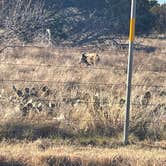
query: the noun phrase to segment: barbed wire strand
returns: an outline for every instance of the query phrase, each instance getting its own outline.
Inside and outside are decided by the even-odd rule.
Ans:
[[[57,68],[67,69],[65,70],[70,69],[74,68],[73,69],[77,68],[81,69],[94,70],[109,70],[113,69],[115,71],[124,71],[124,73],[128,73],[126,72],[127,70],[127,68],[119,68],[119,66],[112,66],[114,65],[107,67],[99,67],[89,66],[85,66],[79,65],[81,66],[75,65],[64,65],[48,64],[50,63],[46,64],[35,64],[19,63],[14,63],[4,62],[0,62],[0,65],[18,66],[22,66],[26,67],[26,66],[30,67],[28,66],[33,67],[44,67],[48,68],[52,67]],[[141,71],[148,72],[166,72],[166,70],[147,70],[137,69],[133,72],[143,72]]]
[[[108,83],[104,83],[100,82],[102,83],[90,82],[82,82],[70,81],[72,80],[68,81],[63,81],[47,80],[32,80],[16,79],[0,79],[0,82],[19,82],[34,83],[53,83],[66,85],[67,84],[74,83],[76,85],[104,85],[108,86],[106,85],[111,86],[126,86],[123,84],[112,84],[114,83],[110,84],[112,83],[106,84]]]
[[[53,50],[55,49],[56,51],[56,49],[60,51],[61,50],[65,51],[65,49],[69,50],[70,49],[74,49],[80,51],[85,51],[85,49],[90,49],[90,47],[88,46],[83,46],[80,48],[81,47],[76,47],[66,46],[68,47],[62,46],[56,46],[56,45],[52,48],[51,46],[51,48],[46,46],[30,45],[25,44],[27,45],[21,44],[23,45],[19,44],[21,45],[15,44],[16,45],[12,44],[14,45],[1,45],[1,47],[3,47],[0,52],[0,53],[7,48],[13,48],[18,47],[23,48],[32,47],[42,49],[51,50],[49,49]],[[118,51],[118,48],[116,49],[111,48],[107,49],[106,48],[102,48],[103,51],[108,51],[108,52],[112,51],[118,53],[128,53],[128,44],[126,44],[126,49],[119,49]],[[100,48],[99,46],[93,45],[92,50],[95,46],[95,49]],[[166,55],[166,52],[161,52],[158,54],[162,54]],[[124,44],[119,43],[120,46]],[[111,47],[111,43],[109,46]],[[111,37],[110,40],[112,40]],[[134,44],[137,45],[137,43]],[[104,45],[107,46],[107,44]],[[114,40],[116,40],[115,38]]]
[[[121,69],[117,67],[118,69],[115,68],[115,66],[109,67],[100,67],[88,66],[90,67],[86,66],[83,66],[79,65],[81,66],[75,65],[69,65],[63,66],[65,65],[48,64],[33,64],[19,63],[20,64],[16,63],[8,63],[0,62],[0,65],[4,65],[15,66],[26,66],[30,67],[28,66],[33,67],[47,67],[45,68],[49,67],[47,68],[51,67],[58,68],[67,69],[74,68],[72,69],[77,68],[83,69],[94,70],[108,70],[113,69],[117,71],[126,71],[126,69]]]
[[[64,124],[68,124],[85,122],[98,122],[107,124],[114,123],[112,119],[109,119],[106,117],[95,119],[77,119],[79,120],[73,119],[71,120],[65,117],[63,118],[65,119],[59,119],[59,117],[53,117],[53,119],[49,120],[45,120],[45,122],[44,122],[39,119],[35,119],[34,118],[35,122],[31,119],[32,122],[29,123],[34,125],[41,124],[54,124],[55,126],[55,122],[59,122]],[[20,121],[26,123],[24,122],[29,122],[28,119],[29,121],[28,117],[28,113],[27,116],[23,116],[21,117],[23,118],[18,118],[16,117],[12,119],[9,120],[15,122],[17,121],[19,122]],[[158,117],[157,121],[155,118],[155,120],[151,122],[147,121],[141,123],[148,125],[152,124],[156,124],[158,119],[159,119]],[[11,131],[21,131],[26,130],[26,128],[22,129],[18,128],[16,128]],[[117,120],[116,123],[124,124],[123,123],[125,122],[122,120]],[[42,132],[40,128],[32,128],[36,131],[40,131]],[[160,120],[160,124],[161,124],[165,125],[166,122]],[[3,133],[8,133],[9,135],[9,131],[3,130]],[[8,120],[7,118],[3,118],[2,120]],[[134,123],[135,122],[131,120],[130,123]],[[58,128],[61,129],[61,128],[62,127]],[[106,127],[108,127],[107,125]],[[58,129],[57,127],[56,129]],[[26,118],[27,117],[27,120]]]
[[[76,85],[100,85],[111,86],[115,86],[126,87],[126,83],[121,83],[117,84],[115,83],[111,83],[95,82],[78,82],[73,80],[72,82],[72,80],[68,81],[63,81],[47,80],[33,80],[17,79],[0,79],[0,82],[4,83],[5,82],[18,82],[33,83],[49,83],[64,84],[64,85],[67,84],[72,83]],[[133,84],[132,87],[147,87],[162,88],[166,87],[166,85],[153,85],[137,84]]]
[[[125,100],[122,98],[120,98],[124,100],[122,104],[120,100],[118,101],[120,102],[113,102],[100,101],[103,100],[99,98],[99,101],[87,101],[79,99],[73,98],[63,98],[65,101],[53,99],[46,99],[38,98],[33,101],[35,102],[51,102],[49,103],[54,102],[60,104],[72,104],[72,105],[84,103],[85,104],[100,104],[102,106],[107,105],[111,106],[118,105],[121,107],[125,106]],[[131,105],[135,106],[139,106],[144,108],[148,106],[160,106],[165,103],[146,103],[148,104],[134,103],[135,102],[131,103]],[[12,102],[16,104],[16,103],[20,103],[20,101],[16,101],[16,102],[8,100],[9,99],[5,100],[7,98],[0,98],[0,101],[3,102]]]
[[[112,66],[114,65],[107,67],[96,67],[92,66],[72,65],[65,65],[67,66],[61,65],[57,65],[52,63],[50,64],[51,63],[45,64],[36,64],[20,63],[14,63],[4,62],[0,62],[0,65],[18,66],[22,66],[27,67],[25,66],[32,67],[44,67],[48,68],[51,67],[58,68],[67,69],[65,70],[70,69],[75,69],[79,68],[77,69],[96,70],[108,70],[113,69],[115,71],[124,71],[126,74],[127,68],[128,67],[124,68],[118,68],[121,66]],[[136,72],[140,72],[138,71],[143,72],[141,71],[150,72],[166,72],[166,70],[159,70],[161,69],[155,70],[148,70],[138,69],[134,71]]]

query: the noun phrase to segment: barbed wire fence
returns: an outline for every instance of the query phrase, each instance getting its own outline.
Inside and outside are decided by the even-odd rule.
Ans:
[[[82,82],[79,80],[57,81],[60,79],[53,79],[53,77],[47,80],[45,79],[29,79],[29,77],[24,79],[22,78],[5,78],[5,73],[6,68],[11,67],[16,68],[23,67],[34,68],[38,67],[40,71],[41,70],[50,69],[50,68],[59,69],[64,73],[69,69],[71,70],[80,69],[80,71],[85,70],[88,72],[95,71],[98,73],[102,71],[106,71],[111,72],[113,68],[115,72],[118,71],[125,75],[127,74],[127,66],[128,65],[124,64],[125,67],[117,66],[114,64],[111,66],[100,65],[96,66],[74,65],[59,65],[52,63],[47,63],[49,62],[35,64],[31,63],[13,62],[6,62],[5,56],[8,53],[4,51],[11,47],[14,51],[15,48],[31,49],[36,48],[40,50],[45,50],[45,52],[54,51],[56,48],[53,43],[47,47],[40,46],[36,45],[28,45],[24,44],[3,45],[0,50],[0,54],[5,58],[0,62],[0,66],[5,67],[1,72],[5,72],[0,76],[0,84],[3,92],[1,92],[0,99],[1,104],[3,105],[1,109],[7,104],[15,106],[19,106],[23,116],[27,116],[30,111],[38,112],[42,112],[42,110],[46,109],[52,110],[56,112],[56,109],[60,110],[70,106],[73,110],[76,105],[86,104],[86,109],[91,109],[91,105],[92,106],[97,115],[98,109],[100,112],[105,111],[104,106],[108,110],[109,109],[107,106],[111,107],[111,112],[114,108],[118,107],[118,109],[124,110],[125,101],[125,97],[116,95],[109,100],[108,93],[105,101],[102,93],[107,93],[115,90],[120,89],[124,95],[126,85],[125,81],[121,83],[112,83],[98,82],[93,82],[87,81]],[[148,88],[161,90],[161,94],[162,92],[164,97],[166,85],[155,85],[155,83],[149,85],[137,83],[132,84],[132,88],[143,89],[144,94],[140,95],[139,93],[139,101],[135,101],[131,103],[133,109],[139,109],[143,111],[147,111],[148,109],[153,110],[157,109],[162,112],[158,119],[163,119],[164,119],[165,116],[164,112],[166,111],[166,104],[164,99],[160,100],[160,102],[150,102],[151,95],[152,95]],[[71,47],[62,47],[58,46],[59,52],[67,51],[71,49],[75,49],[80,52],[83,52],[97,49],[101,52],[110,52],[114,50],[106,48],[103,49],[96,45],[93,47],[89,47],[87,46],[79,48]],[[119,46],[117,51],[116,49],[114,53],[120,54],[124,53],[126,55],[128,53],[126,43],[124,47],[119,43],[114,42],[114,38],[110,40],[117,46]],[[135,69],[134,73],[143,72],[148,72],[158,74],[166,72],[163,68],[161,69],[143,69],[137,70]],[[91,92],[89,99],[83,97],[84,94],[77,93],[74,97],[71,91],[75,91],[79,92],[79,88],[74,88],[78,86],[83,87],[83,89],[86,93]],[[69,124],[79,121],[79,120],[71,119],[68,117],[62,116],[58,118],[64,121],[64,123]],[[52,95],[51,88],[53,88],[60,93],[63,88],[64,92],[61,97],[59,94],[57,100],[56,93]],[[80,121],[82,121],[89,122],[101,122],[100,116],[98,116],[97,119],[93,118]],[[44,93],[44,96],[38,96],[37,93],[39,92]],[[156,122],[156,118],[155,121],[148,121],[147,124],[154,123]],[[68,91],[64,89],[71,88],[69,93],[65,94]],[[5,92],[5,87],[8,87],[9,92]],[[112,22],[113,21],[119,18],[111,18]],[[164,81],[165,75],[160,76]],[[161,52],[159,53],[164,56],[166,54]],[[97,88],[97,93],[92,90]],[[121,123],[125,122],[121,119],[120,119]],[[118,3],[114,5],[119,5],[122,3]],[[123,113],[120,110],[119,114]],[[166,123],[162,120],[161,123]],[[147,92],[149,95],[145,96]],[[109,115],[108,111],[105,112]],[[54,116],[55,120],[57,115]],[[39,86],[36,89],[37,84]],[[155,112],[153,112],[153,113],[155,117]],[[106,115],[106,121],[108,115]],[[18,119],[15,116],[14,119]],[[59,88],[54,88],[57,86]],[[64,119],[67,118],[67,121]],[[48,41],[50,42],[50,38]],[[10,94],[14,96],[8,95]],[[88,107],[90,103],[90,107]]]
[[[65,70],[68,68],[72,68],[74,69],[76,68],[84,70],[100,70],[98,71],[105,70],[111,70],[112,67],[99,67],[93,66],[89,67],[85,66],[74,66],[70,65],[66,66],[64,65],[44,64],[35,64],[15,63],[1,62],[0,65],[7,66],[11,66],[18,67],[16,66],[31,67],[29,68],[33,67],[48,68],[53,67],[59,69],[59,68]],[[63,86],[69,83],[68,81],[64,82],[57,81],[53,80],[40,80],[12,79],[2,79],[4,78],[0,79],[1,84],[9,85],[10,84],[20,83],[45,84],[51,84],[49,83],[55,84],[59,84],[62,86]],[[65,99],[60,100],[50,99],[43,98],[45,99],[39,98],[38,97],[37,102],[41,103],[42,102],[54,103],[63,104],[65,103],[73,105],[73,102],[77,103],[94,104],[92,105],[99,104],[100,106],[101,102],[100,104],[101,101],[86,101],[79,99],[78,98],[75,102],[74,99],[69,97],[69,98],[66,99],[66,101],[62,101]],[[119,87],[123,87],[125,92],[125,90],[126,84],[112,84],[100,82],[99,83],[93,82],[74,82],[75,85],[80,85],[86,87],[91,86],[89,85],[96,86],[107,86],[111,87],[113,86],[117,88]],[[137,84],[133,84],[132,87],[135,88],[145,87],[154,88],[160,88],[158,89],[165,88],[165,86],[163,85],[151,85]],[[104,105],[112,105],[112,107],[116,105],[121,105],[121,103],[119,102],[110,102],[106,101],[108,102],[104,102]],[[156,103],[149,103],[145,106],[148,107],[160,107],[163,103],[162,104]],[[140,70],[140,72],[146,72],[144,71],[150,72],[155,72],[153,73],[160,72],[162,70]],[[126,69],[124,68],[120,69],[120,68],[115,67],[115,71],[116,70],[123,72],[125,75],[126,73]],[[131,103],[132,106],[141,108],[141,104],[139,103]],[[5,102],[7,103],[10,101],[3,98],[1,98],[1,102]],[[88,122],[91,120],[89,119],[85,120],[84,121]],[[101,120],[94,120],[92,121],[98,122]],[[123,108],[125,101],[123,101],[122,106]],[[69,122],[67,123],[74,123],[74,121],[72,122],[67,121]],[[26,46],[18,46],[23,48]],[[164,71],[162,71],[162,72],[166,72]],[[164,75],[163,78],[165,78]],[[16,104],[18,104],[17,101]],[[163,123],[165,122],[160,122]]]

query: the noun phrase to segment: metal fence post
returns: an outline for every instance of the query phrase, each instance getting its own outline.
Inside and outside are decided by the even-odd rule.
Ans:
[[[135,24],[136,8],[136,0],[132,0],[131,5],[131,11],[130,26],[129,43],[129,48],[128,65],[127,80],[126,97],[126,110],[125,115],[124,132],[124,143],[125,145],[128,144],[128,133],[129,125],[130,109],[131,92],[132,70],[133,62],[133,45],[135,33]]]

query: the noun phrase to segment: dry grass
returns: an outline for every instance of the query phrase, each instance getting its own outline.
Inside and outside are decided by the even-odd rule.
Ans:
[[[71,66],[79,66],[79,63],[81,52],[78,48],[55,48],[51,50],[35,48],[17,48],[8,50],[3,54],[1,54],[1,62],[10,64],[0,64],[1,74],[0,79],[15,80],[25,80],[29,81],[33,80],[46,81],[46,82],[17,82],[12,81],[8,82],[1,82],[1,96],[2,100],[0,110],[1,122],[7,123],[19,120],[32,122],[36,120],[41,121],[46,118],[52,125],[58,117],[64,117],[66,121],[60,125],[65,127],[70,123],[69,128],[75,132],[104,133],[108,135],[114,134],[122,131],[123,127],[123,114],[125,107],[125,90],[126,74],[125,69],[127,65],[127,53],[124,53],[116,51],[103,51],[99,53],[101,61],[96,67],[81,68]],[[165,134],[161,135],[159,134],[164,128],[165,107],[166,100],[165,95],[166,91],[165,87],[166,83],[165,74],[166,61],[165,60],[164,48],[165,41],[152,39],[148,39],[140,43],[149,46],[156,46],[155,52],[147,53],[144,51],[136,51],[135,54],[134,64],[133,85],[146,85],[144,86],[133,86],[132,91],[132,101],[135,105],[132,105],[132,122],[138,121],[134,127],[137,136],[140,135],[144,135],[149,132],[149,137],[159,138],[165,136]],[[13,85],[23,92],[25,88],[35,88],[40,93],[38,98],[45,100],[51,100],[52,102],[46,101],[41,103],[44,110],[39,113],[32,111],[26,117],[22,117],[20,109],[23,98],[19,98],[13,90]],[[41,93],[41,90],[44,86],[48,86],[51,94],[46,96]],[[114,84],[123,84],[123,86],[109,85],[105,85],[101,83]],[[49,103],[57,106],[53,109],[48,108]],[[146,102],[146,93],[150,93],[150,98]],[[24,65],[11,65],[14,64],[34,64],[34,66]],[[40,104],[37,99],[32,98],[39,104]],[[93,84],[78,84],[81,83],[89,83],[89,82]],[[65,82],[65,84],[61,84],[56,82]],[[154,123],[159,120],[161,124]],[[145,117],[143,122],[139,120]],[[140,139],[143,139],[147,136],[144,136]],[[139,132],[144,131],[144,134]]]
[[[53,165],[58,166],[65,165],[82,166],[80,165],[87,166],[94,166],[92,165],[101,166],[131,166],[129,165],[136,166],[152,166],[156,165],[158,166],[162,166],[166,164],[165,154],[165,150],[159,149],[153,149],[141,148],[138,146],[118,147],[120,148],[115,149],[99,148],[71,146],[53,146],[45,148],[44,149],[41,143],[41,140],[36,140],[38,141],[27,143],[19,143],[11,144],[2,142],[0,145],[0,152],[1,150],[0,159],[0,163],[9,163],[14,165],[14,163],[18,163],[18,165],[22,165],[35,166],[39,165],[44,166],[49,166]]]
[[[22,48],[8,49],[4,54],[0,54],[0,68],[1,72],[0,79],[15,80],[26,80],[30,82],[7,81],[9,82],[0,81],[0,140],[6,139],[31,140],[35,140],[39,138],[54,138],[59,137],[73,140],[73,138],[83,136],[92,136],[92,140],[81,140],[72,142],[72,144],[85,145],[99,145],[113,147],[107,142],[110,139],[93,141],[94,135],[113,137],[119,140],[119,135],[123,132],[123,127],[125,104],[125,86],[108,85],[111,84],[125,84],[126,80],[127,53],[118,52],[118,51],[104,50],[99,52],[101,60],[97,66],[87,68],[84,66],[77,67],[80,59],[81,51],[77,48],[57,48],[51,50],[34,48]],[[151,140],[150,144],[157,140],[166,140],[166,132],[165,128],[166,124],[166,96],[166,81],[165,77],[166,61],[165,40],[147,39],[140,44],[156,47],[156,51],[148,52],[144,50],[135,51],[133,81],[133,85],[137,85],[132,87],[132,103],[130,133],[131,133],[131,142],[146,139]],[[162,142],[158,149],[149,149],[137,146],[121,147],[115,149],[85,148],[81,147],[53,145],[45,150],[38,149],[36,146],[37,142],[33,142],[11,143],[3,141],[0,145],[0,161],[9,165],[62,165],[115,165],[137,165],[141,166],[146,165],[157,165],[161,166],[165,164],[164,151],[160,147],[166,145]],[[23,97],[19,97],[13,89],[13,85],[24,93],[24,88],[35,88],[38,93],[38,97],[31,97],[23,101]],[[35,106],[24,114],[23,109],[28,104],[29,100],[42,105],[42,111],[37,110],[38,106]],[[51,93],[47,95],[43,94],[42,90],[46,85]],[[31,82],[32,80],[40,80],[44,82]],[[150,97],[146,100],[146,95],[150,93]],[[33,66],[25,64],[35,64]],[[52,104],[56,106],[50,108]],[[64,82],[64,84],[58,82]]]

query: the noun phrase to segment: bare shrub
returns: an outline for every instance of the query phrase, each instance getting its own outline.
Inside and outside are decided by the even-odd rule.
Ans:
[[[50,24],[50,21],[54,21],[50,18],[48,13],[47,12],[44,7],[44,3],[40,0],[35,1],[17,0],[13,0],[8,3],[5,3],[3,10],[6,14],[3,17],[3,24],[2,26],[5,30],[3,34],[2,33],[3,38],[0,42],[4,42],[8,41],[8,42],[12,39],[17,38],[22,41],[32,41],[32,39],[36,37],[39,33],[43,32]]]

